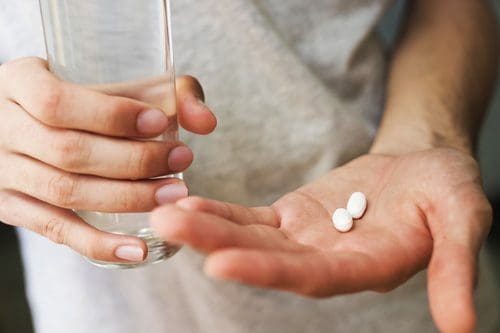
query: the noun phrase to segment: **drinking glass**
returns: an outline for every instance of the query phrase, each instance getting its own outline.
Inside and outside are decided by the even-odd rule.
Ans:
[[[62,80],[87,86],[112,95],[133,98],[143,101],[160,109],[168,116],[169,127],[158,140],[176,141],[178,137],[175,91],[175,81],[170,30],[170,7],[169,0],[39,0],[43,23],[49,70]],[[140,264],[124,262],[117,263],[89,260],[99,266],[107,268],[130,268],[164,260],[177,252],[178,248],[159,239],[148,226],[148,213],[126,213],[114,214],[99,212],[78,211],[77,213],[88,223],[104,231],[112,233],[132,235],[142,238],[148,246],[148,254],[146,260]],[[181,173],[165,177],[182,177]]]

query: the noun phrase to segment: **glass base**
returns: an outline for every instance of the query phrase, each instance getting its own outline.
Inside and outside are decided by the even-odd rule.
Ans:
[[[127,233],[127,235],[132,235],[140,238],[145,241],[148,251],[146,259],[141,262],[108,262],[95,260],[88,258],[86,258],[89,262],[99,267],[109,269],[128,269],[140,267],[161,262],[173,256],[180,249],[178,246],[174,246],[166,242],[159,238],[154,234],[153,230],[149,228],[145,228],[133,233]],[[124,233],[115,233],[119,235]]]

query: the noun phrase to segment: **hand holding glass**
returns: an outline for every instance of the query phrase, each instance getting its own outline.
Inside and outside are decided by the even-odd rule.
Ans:
[[[50,70],[62,80],[87,86],[110,95],[127,97],[142,101],[167,114],[169,127],[158,140],[174,141],[178,139],[174,76],[170,32],[169,1],[161,0],[138,1],[134,0],[40,0],[41,12],[43,21],[49,66]],[[115,214],[81,211],[77,213],[87,222],[104,231],[121,234],[135,235],[143,239],[148,247],[148,255],[144,263],[116,263],[91,261],[100,266],[110,268],[128,268],[161,261],[173,255],[179,249],[157,238],[149,227],[147,213],[133,213]],[[182,177],[178,174],[166,177]]]

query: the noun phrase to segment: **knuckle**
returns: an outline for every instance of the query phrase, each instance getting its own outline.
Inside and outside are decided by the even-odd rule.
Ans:
[[[63,98],[63,88],[60,83],[53,79],[47,79],[40,83],[44,88],[40,93],[39,100],[37,104],[38,106],[37,115],[41,121],[47,124],[52,125],[59,125],[61,121],[59,119],[61,115],[60,109],[60,105]]]
[[[105,131],[109,133],[119,134],[123,134],[123,129],[122,129],[124,121],[124,110],[131,109],[130,105],[131,101],[122,100],[121,98],[111,97],[106,103],[106,107],[104,108],[106,113],[105,115],[96,113],[94,116],[94,120],[100,122],[100,127]]]
[[[60,244],[66,244],[66,228],[64,222],[55,218],[53,218],[43,225],[42,229],[40,233],[55,243]]]
[[[127,190],[123,190],[117,191],[112,191],[116,194],[112,203],[110,201],[110,204],[112,204],[121,211],[127,212],[131,211],[134,205],[134,201],[133,198],[135,197],[132,191]]]
[[[50,179],[47,188],[48,193],[48,197],[57,205],[64,208],[78,208],[74,206],[76,206],[77,202],[76,197],[76,193],[78,186],[78,182],[77,178],[73,175],[65,174],[60,174]]]
[[[143,194],[135,185],[130,185],[127,190],[117,191],[113,191],[116,193],[114,201],[115,207],[121,211],[126,212],[133,212],[149,210],[153,208],[152,206],[145,203],[145,199]]]
[[[53,145],[52,153],[54,154],[54,159],[57,166],[65,170],[80,170],[90,158],[90,147],[86,143],[84,136],[78,133],[71,134],[67,133],[63,138],[56,139]]]
[[[137,102],[132,100],[121,97],[112,96],[107,103],[108,103],[109,116],[107,120],[109,126],[113,126],[121,121],[124,115],[124,110],[135,110],[138,106]]]
[[[150,175],[154,169],[155,161],[155,155],[152,150],[150,145],[145,144],[143,145],[138,145],[131,154],[129,160],[128,167],[129,165],[129,172],[134,179],[144,178]]]

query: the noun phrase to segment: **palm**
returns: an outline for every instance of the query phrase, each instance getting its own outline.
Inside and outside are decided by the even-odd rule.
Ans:
[[[179,201],[176,205],[162,207],[153,214],[153,224],[166,239],[188,245],[209,254],[205,268],[210,275],[264,287],[282,289],[313,296],[326,296],[365,290],[387,290],[399,285],[418,271],[426,267],[430,260],[429,279],[430,291],[440,289],[443,285],[456,283],[459,287],[456,292],[435,298],[434,312],[445,311],[450,302],[460,296],[466,307],[472,307],[472,294],[476,253],[491,221],[491,211],[481,189],[477,165],[470,156],[451,150],[431,150],[401,157],[372,155],[366,155],[283,197],[270,207],[250,208],[198,198],[190,198]],[[331,215],[336,208],[345,207],[351,192],[364,191],[368,200],[368,210],[349,233],[340,233],[332,226]]]
[[[382,290],[396,286],[424,267],[429,261],[432,249],[432,237],[426,224],[419,199],[412,191],[408,191],[408,179],[415,179],[416,174],[423,174],[417,167],[403,167],[403,162],[391,157],[365,156],[342,168],[336,170],[319,180],[287,195],[273,205],[281,218],[279,232],[291,243],[305,245],[301,251],[309,257],[304,260],[310,262],[317,258],[320,265],[327,265],[331,259],[330,265],[343,265],[341,272],[335,272],[336,290],[332,290],[333,286],[331,277],[325,280],[325,286],[316,290],[319,295],[357,291],[367,289]],[[346,205],[348,198],[355,191],[362,191],[368,196],[369,206],[363,218],[356,221],[353,230],[347,233],[341,233],[332,227],[331,215],[335,209]],[[398,163],[401,167],[395,170]],[[347,284],[341,283],[344,278]]]

